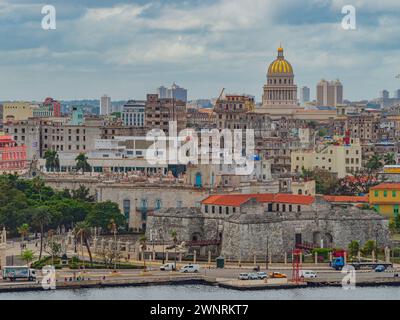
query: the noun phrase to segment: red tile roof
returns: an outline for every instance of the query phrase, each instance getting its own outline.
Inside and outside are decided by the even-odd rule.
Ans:
[[[329,202],[333,202],[352,203],[368,203],[369,201],[369,196],[368,195],[364,196],[324,196],[323,199]]]
[[[284,194],[229,194],[227,195],[214,195],[210,196],[202,201],[202,204],[238,207],[249,200],[254,198],[257,202],[264,203],[278,203],[299,204],[308,205],[312,204],[315,200],[315,198],[311,196],[300,195]]]
[[[370,188],[370,190],[399,190],[400,188],[400,183],[382,183],[374,187]]]

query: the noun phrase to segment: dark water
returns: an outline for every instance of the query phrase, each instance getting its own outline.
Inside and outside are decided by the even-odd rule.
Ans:
[[[0,293],[0,300],[41,300],[45,299],[80,300],[96,300],[100,299],[111,300],[195,300],[254,300],[313,300],[328,299],[354,300],[358,299],[367,300],[377,299],[382,300],[400,300],[400,287],[383,287],[357,288],[353,290],[346,290],[336,287],[281,290],[245,291],[238,291],[220,288],[215,286],[193,285],[183,285],[181,286],[160,286],[138,287],[127,287],[98,289],[60,290],[32,292]]]

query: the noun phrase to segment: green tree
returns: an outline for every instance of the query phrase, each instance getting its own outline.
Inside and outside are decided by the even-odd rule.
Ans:
[[[355,240],[351,241],[351,242],[348,247],[350,255],[350,256],[354,257],[357,256],[360,249],[360,245],[358,241]]]
[[[34,259],[34,253],[33,251],[28,249],[29,250],[24,250],[21,255],[21,259],[25,261],[27,264],[28,266]]]
[[[384,161],[385,165],[396,165],[396,158],[394,153],[389,153],[384,155]]]
[[[76,163],[76,170],[78,171],[82,171],[83,175],[85,172],[89,172],[91,171],[91,167],[87,160],[89,160],[88,159],[84,153],[80,153],[75,159]]]
[[[374,250],[376,253],[376,242],[373,240],[368,240],[364,245],[363,249],[362,250],[363,254],[367,255],[371,255]]]
[[[42,206],[37,208],[36,208],[33,215],[33,222],[35,226],[39,229],[40,233],[40,248],[39,261],[42,257],[43,249],[43,241],[45,229],[51,222],[51,215],[50,208],[46,206]]]
[[[90,202],[94,202],[95,200],[94,196],[90,195],[90,191],[89,188],[85,187],[84,185],[80,185],[78,189],[72,190],[72,198],[78,200]]]
[[[74,234],[77,239],[82,243],[80,244],[85,246],[89,256],[91,266],[92,264],[93,266],[93,261],[92,254],[90,248],[90,240],[92,236],[91,232],[91,228],[87,222],[80,222],[75,226],[74,230]]]
[[[315,180],[316,184],[316,192],[319,194],[323,194],[328,195],[333,194],[336,187],[337,187],[338,181],[337,177],[328,171],[326,170],[320,169],[308,170],[303,168],[302,170],[302,174],[301,175],[303,179],[310,179]]]
[[[46,169],[51,172],[58,171],[60,171],[60,164],[59,157],[57,151],[53,150],[46,150],[45,154],[44,155],[44,159],[46,160],[45,165]]]
[[[28,235],[29,233],[29,228],[30,230],[29,224],[25,223],[23,224],[19,227],[18,228],[18,233],[19,233],[21,237],[21,241],[24,241]]]
[[[382,168],[382,159],[379,155],[375,154],[370,158],[369,157],[368,163],[367,161],[366,167],[370,173],[372,173],[378,171]]]
[[[108,200],[107,202],[95,203],[92,209],[88,215],[86,220],[91,227],[100,227],[104,230],[107,230],[110,222],[112,219],[118,227],[124,226],[126,222],[125,216],[121,212],[117,204]]]

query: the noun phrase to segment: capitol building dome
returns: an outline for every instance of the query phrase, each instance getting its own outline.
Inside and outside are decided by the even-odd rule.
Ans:
[[[294,74],[292,65],[284,58],[284,51],[281,45],[278,49],[278,56],[269,66],[267,73],[267,80],[263,89],[262,107],[260,108],[260,112],[264,112],[270,114],[284,115],[293,113],[300,109],[297,99],[297,87],[294,81]]]
[[[281,74],[293,74],[293,69],[290,63],[286,60],[285,59],[283,53],[283,48],[279,46],[278,51],[278,55],[277,59],[273,61],[270,65],[268,69],[268,75]]]

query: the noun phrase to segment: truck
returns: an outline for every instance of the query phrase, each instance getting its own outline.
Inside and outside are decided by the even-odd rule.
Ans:
[[[365,269],[371,269],[375,270],[377,266],[382,266],[386,269],[390,267],[392,267],[392,263],[374,262],[348,262],[346,265],[345,263],[344,257],[340,256],[333,258],[331,263],[330,266],[335,269],[338,270],[342,270],[342,269],[345,265],[353,266],[356,270]]]
[[[3,280],[8,280],[13,281],[20,280],[35,281],[36,279],[36,270],[32,269],[27,266],[4,266],[2,269],[2,276]]]

